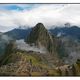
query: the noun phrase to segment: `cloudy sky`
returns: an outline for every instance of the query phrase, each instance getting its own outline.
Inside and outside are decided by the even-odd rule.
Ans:
[[[31,27],[35,26],[38,22],[42,22],[46,27],[47,28],[49,28],[53,26],[53,25],[57,25],[57,26],[61,25],[61,26],[65,24],[67,22],[71,23],[72,25],[76,25],[80,26],[80,4],[0,4],[0,32],[5,32],[18,27],[21,26],[27,26]]]

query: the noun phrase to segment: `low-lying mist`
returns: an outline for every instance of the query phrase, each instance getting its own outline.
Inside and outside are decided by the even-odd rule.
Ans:
[[[10,39],[11,40],[13,39],[7,35],[3,34],[2,36],[1,34],[1,40],[7,43],[9,43]]]
[[[16,44],[18,49],[26,51],[33,51],[42,53],[46,53],[46,49],[42,46],[39,48],[36,46],[32,45],[32,46],[26,43],[26,41],[25,43],[23,39],[19,40],[16,40]]]
[[[1,34],[0,37],[0,55],[5,53],[5,49],[7,44],[8,44],[11,39],[12,41],[12,38],[7,35],[3,34]]]

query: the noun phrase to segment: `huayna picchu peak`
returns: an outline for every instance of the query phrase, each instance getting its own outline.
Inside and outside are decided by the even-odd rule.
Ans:
[[[46,48],[49,52],[53,52],[51,51],[55,50],[53,49],[57,47],[56,43],[57,45],[57,38],[53,36],[55,35],[51,35],[42,23],[38,23],[35,27],[32,28],[32,30],[25,41],[27,42],[25,43],[32,44],[33,44],[39,47],[42,46]]]
[[[37,43],[37,42],[40,38],[41,39],[45,38],[48,34],[48,33],[46,29],[42,23],[38,23],[35,27],[32,28],[32,30],[28,36],[26,42],[31,43],[29,44],[34,43],[38,44]]]
[[[33,28],[26,40],[25,39],[26,43],[27,43],[31,45],[33,44],[37,46],[38,47],[45,47],[47,51],[47,55],[50,54],[48,55],[53,56],[53,63],[54,61],[53,65],[55,63],[56,64],[61,62],[59,62],[60,60],[59,51],[57,51],[59,47],[60,49],[61,44],[59,40],[57,40],[59,39],[54,36],[55,35],[51,35],[42,23],[39,23],[34,27]]]

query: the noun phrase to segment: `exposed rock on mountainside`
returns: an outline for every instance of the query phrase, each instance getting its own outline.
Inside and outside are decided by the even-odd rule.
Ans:
[[[55,41],[56,43],[54,36],[50,35],[47,30],[42,23],[38,23],[32,30],[29,36],[28,36],[26,41],[27,43],[37,45],[38,47],[43,46],[50,52],[52,52],[53,49],[54,51]]]
[[[32,30],[29,35],[25,41],[27,43],[31,45],[36,45],[38,47],[42,46],[46,48],[47,49],[47,53],[51,56],[53,57],[53,61],[56,63],[60,63],[60,57],[59,52],[61,48],[61,44],[60,40],[53,35],[50,34],[47,30],[42,23],[38,23]],[[63,52],[62,54],[64,54]]]

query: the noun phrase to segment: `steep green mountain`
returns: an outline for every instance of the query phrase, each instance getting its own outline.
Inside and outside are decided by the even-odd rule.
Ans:
[[[37,47],[44,46],[49,52],[53,52],[55,44],[56,44],[55,41],[56,43],[54,36],[50,35],[47,30],[42,23],[38,23],[32,30],[30,34],[25,41],[30,44],[33,44],[39,46]]]
[[[53,61],[56,63],[59,61],[61,60],[59,59],[61,55],[64,55],[64,50],[62,54],[59,54],[62,48],[61,45],[62,45],[60,40],[53,35],[50,34],[47,30],[42,23],[38,23],[32,30],[31,32],[25,41],[27,43],[31,45],[36,45],[38,47],[45,47],[47,51],[48,54],[52,56],[53,56],[54,61],[53,59]],[[61,62],[59,62],[59,63],[60,63]]]

